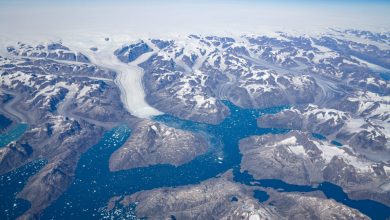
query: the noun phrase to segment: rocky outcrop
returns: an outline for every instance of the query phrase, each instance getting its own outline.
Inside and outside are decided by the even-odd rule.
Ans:
[[[200,122],[212,124],[218,124],[229,114],[229,110],[215,95],[215,93],[206,86],[206,79],[203,72],[198,71],[193,74],[183,74],[183,68],[174,62],[172,59],[157,55],[159,56],[153,56],[147,61],[141,64],[145,71],[143,79],[145,87],[146,101],[156,108],[163,112],[166,112],[180,118]]]
[[[17,194],[18,198],[24,199],[30,202],[31,206],[19,219],[36,219],[42,211],[60,196],[69,186],[72,182],[74,177],[74,172],[80,155],[90,147],[97,143],[96,137],[102,137],[103,129],[90,124],[84,121],[78,121],[66,119],[62,117],[56,117],[47,123],[28,131],[21,139],[7,146],[0,156],[1,162],[1,174],[10,171],[30,161],[40,158],[45,158],[49,163],[28,180],[22,191]]]
[[[114,51],[114,53],[122,62],[127,63],[131,62],[135,60],[144,53],[153,51],[145,42],[141,40],[142,41],[133,44],[125,45],[121,48]]]
[[[337,139],[344,143],[348,144],[356,150],[360,149],[374,151],[378,154],[390,152],[390,137],[389,133],[383,125],[385,122],[363,117],[359,115],[355,115],[351,113],[329,108],[324,108],[314,105],[307,105],[284,110],[274,115],[264,115],[258,119],[258,126],[272,128],[284,128],[309,131],[314,133],[318,133],[328,137],[330,139]],[[376,117],[380,117],[380,115],[375,115]]]
[[[88,58],[84,54],[76,52],[72,52],[68,47],[62,45],[62,43],[50,43],[46,45],[42,45],[42,44],[35,46],[28,45],[22,42],[18,42],[17,46],[8,46],[7,51],[12,54],[18,56],[30,57],[35,58],[44,58],[58,60],[72,61],[86,63],[90,62]]]
[[[329,142],[313,138],[310,133],[293,131],[286,134],[277,135],[254,136],[240,140],[240,151],[242,155],[241,169],[247,171],[257,179],[280,179],[288,183],[302,185],[316,185],[325,181],[333,183],[340,186],[352,197],[356,195],[358,199],[372,199],[390,205],[390,191],[382,186],[389,183],[390,171],[390,164],[373,162],[362,157],[355,153],[347,146],[340,148],[330,144]]]
[[[238,184],[226,179],[226,177],[214,178],[203,182],[198,185],[192,185],[174,188],[165,188],[140,192],[123,198],[119,202],[121,205],[126,206],[136,203],[136,213],[139,218],[147,217],[149,219],[165,219],[169,218],[180,219],[237,219],[242,218],[247,219],[251,216],[255,216],[270,219],[280,218],[281,216],[273,210],[273,208],[261,206],[256,199],[251,196],[251,190],[243,185]],[[113,198],[112,202],[117,198]]]
[[[277,211],[281,213],[285,214],[286,218],[291,220],[312,219],[344,219],[348,220],[359,219],[370,219],[370,218],[356,210],[348,207],[337,202],[331,199],[327,199],[322,196],[324,195],[319,195],[316,193],[300,194],[302,193],[283,193],[277,192],[273,190],[267,190],[268,195],[269,193],[270,199],[266,202],[275,206]]]
[[[61,44],[50,44],[46,47],[34,47],[18,44],[27,51],[20,54],[10,49],[13,55],[35,57],[31,59],[17,57],[1,59],[0,74],[1,74],[0,85],[1,91],[5,94],[12,94],[13,98],[5,104],[10,108],[5,109],[5,113],[10,113],[20,121],[28,122],[30,128],[17,140],[0,149],[0,175],[9,172],[31,161],[38,159],[43,159],[47,161],[47,165],[29,179],[22,191],[18,193],[16,197],[29,201],[31,206],[19,219],[37,219],[42,211],[58,198],[73,182],[75,169],[80,156],[90,147],[97,143],[105,130],[121,123],[131,122],[134,118],[124,109],[120,99],[119,89],[114,85],[113,80],[115,73],[90,64],[58,61],[66,57],[52,57],[42,56],[29,51],[43,51],[48,50],[57,54],[65,54],[59,52],[70,50]],[[66,58],[67,61],[80,61],[77,55],[75,60]]]
[[[315,41],[318,44],[339,52],[342,54],[351,55],[355,56],[359,58],[386,68],[390,68],[390,54],[388,50],[382,50],[374,45],[369,45],[362,43],[351,41],[352,40],[337,39],[331,38],[333,37],[324,36]]]
[[[73,153],[69,152],[66,154],[62,154],[57,157],[53,157],[54,160],[41,169],[39,173],[30,178],[23,190],[17,194],[17,198],[24,199],[31,203],[31,207],[21,216],[17,219],[39,219],[39,214],[54,201],[70,186],[73,181],[74,173],[77,162],[77,153],[74,152],[73,155],[68,155]]]
[[[174,188],[164,188],[139,192],[123,198],[115,197],[111,199],[108,205],[108,209],[112,211],[121,206],[127,206],[136,204],[135,211],[138,218],[159,219],[268,219],[326,219],[334,217],[338,219],[370,219],[356,210],[355,210],[340,204],[332,200],[325,199],[320,195],[311,195],[288,193],[282,193],[271,190],[267,190],[270,196],[269,202],[261,203],[253,197],[254,190],[258,189],[258,187],[251,187],[231,181],[231,173],[229,172],[219,177],[204,181],[196,185],[191,185]]]
[[[205,139],[201,135],[178,129],[172,128],[160,123],[147,120],[143,120],[137,124],[133,131],[131,136],[127,142],[111,155],[109,165],[111,171],[115,171],[129,169],[139,167],[145,167],[158,164],[170,164],[175,166],[179,166],[192,160],[197,156],[205,153],[208,148],[208,144]]]
[[[293,36],[277,32],[272,36],[255,36],[227,37],[192,35],[174,40],[153,39],[150,44],[140,41],[122,47],[112,53],[125,64],[141,58],[149,58],[139,66],[144,69],[143,82],[148,103],[159,110],[182,119],[211,124],[221,123],[231,112],[222,100],[226,100],[244,108],[262,108],[283,105],[296,106],[271,116],[267,115],[259,119],[259,126],[297,129],[323,134],[328,139],[341,141],[344,145],[340,149],[324,141],[313,139],[309,133],[301,132],[246,138],[240,142],[240,149],[243,155],[242,168],[257,178],[275,178],[299,185],[315,185],[325,180],[341,186],[351,198],[376,200],[390,205],[389,158],[389,103],[390,85],[370,68],[366,62],[388,67],[388,50],[370,44],[374,41],[376,45],[388,43],[388,35],[352,31],[337,35],[317,37]],[[208,144],[203,136],[148,120],[136,120],[124,109],[114,82],[116,73],[91,64],[87,57],[59,43],[50,43],[33,46],[22,43],[7,48],[10,57],[0,57],[0,93],[0,111],[17,123],[21,121],[28,123],[30,129],[18,140],[0,149],[0,174],[7,173],[33,160],[41,158],[47,160],[47,165],[31,177],[18,197],[30,201],[32,207],[20,218],[39,218],[39,213],[60,196],[73,180],[76,165],[80,155],[97,142],[103,131],[123,122],[131,125],[133,132],[131,138],[111,156],[109,167],[113,171],[163,164],[179,166],[206,152]],[[357,219],[366,217],[356,211],[327,199],[318,193],[307,194],[285,193],[264,189],[270,196],[269,202],[261,203],[252,196],[255,188],[232,181],[228,174],[194,185],[143,191],[125,197],[112,200],[126,206],[138,202],[136,210],[138,217],[162,218],[252,218],[301,219],[324,218]],[[88,54],[98,54],[109,47],[95,44],[93,48],[84,48]],[[364,35],[365,44],[350,41],[343,35],[349,33],[359,37]],[[104,44],[115,43],[106,37]]]

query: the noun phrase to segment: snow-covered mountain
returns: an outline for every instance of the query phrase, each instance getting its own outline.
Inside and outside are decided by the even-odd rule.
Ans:
[[[167,164],[178,166],[188,163],[198,156],[209,153],[208,148],[215,143],[207,139],[208,135],[195,130],[183,130],[174,123],[156,122],[154,116],[164,114],[174,116],[176,121],[200,122],[200,127],[217,126],[232,113],[226,102],[230,102],[244,109],[259,109],[281,106],[286,108],[275,114],[264,114],[258,120],[258,126],[298,130],[285,134],[247,137],[240,142],[240,149],[243,156],[240,167],[258,178],[278,178],[290,183],[309,185],[328,181],[343,187],[353,198],[370,199],[389,204],[390,120],[390,85],[386,76],[390,71],[390,34],[355,30],[331,30],[327,33],[316,35],[296,35],[279,32],[261,35],[224,36],[192,35],[170,38],[149,38],[129,40],[107,37],[94,41],[49,41],[45,43],[20,42],[1,45],[5,49],[0,58],[0,114],[12,120],[12,125],[5,126],[4,131],[19,123],[27,123],[30,127],[22,137],[0,148],[0,175],[9,172],[37,159],[44,159],[48,162],[42,169],[30,178],[18,196],[31,202],[31,206],[22,216],[27,219],[37,217],[64,192],[72,183],[79,158],[103,136],[103,132],[124,123],[131,129],[131,138],[113,153],[107,166],[113,171]],[[143,192],[122,199],[144,203],[147,196],[176,195],[192,196],[191,191],[206,187],[213,182],[221,182],[252,203],[257,203],[240,185],[224,178],[219,178],[187,187]],[[343,208],[344,212],[364,218],[360,213],[323,197],[270,192],[273,196],[284,201],[300,201],[298,209],[313,201]],[[167,206],[178,203],[169,199],[163,204],[150,204],[137,212],[143,214],[163,205],[164,215],[172,212]],[[255,205],[264,216],[285,217],[292,209],[277,213],[272,207]],[[231,216],[231,212],[250,213],[234,205],[229,205],[216,217]],[[212,203],[221,208],[231,194],[220,188],[221,192]],[[328,140],[319,140],[311,137],[311,132],[323,135]],[[200,211],[209,211],[202,201],[195,199],[196,204],[202,204]],[[337,147],[331,144],[332,139],[343,144]],[[182,207],[194,207],[186,199]],[[321,210],[312,210],[317,217]]]

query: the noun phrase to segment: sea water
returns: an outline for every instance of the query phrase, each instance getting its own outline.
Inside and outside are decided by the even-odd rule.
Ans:
[[[5,146],[12,142],[13,141],[15,141],[21,137],[27,129],[29,125],[21,123],[23,124],[18,124],[10,129],[4,133],[0,134],[0,148]]]
[[[138,191],[167,187],[183,186],[191,184],[196,184],[225,172],[230,169],[234,169],[235,181],[250,185],[254,179],[249,175],[239,172],[241,157],[238,146],[239,140],[252,135],[277,134],[288,132],[288,129],[281,129],[259,128],[255,120],[262,115],[276,113],[287,107],[278,107],[260,110],[242,109],[228,102],[224,103],[231,109],[231,115],[218,125],[210,125],[184,120],[168,115],[156,116],[155,120],[173,127],[208,135],[211,144],[210,149],[206,154],[196,157],[193,161],[177,167],[169,165],[158,165],[115,172],[109,172],[109,156],[122,145],[132,133],[126,125],[120,126],[106,133],[99,143],[91,148],[81,156],[76,170],[74,182],[62,196],[44,211],[42,219],[80,219],[123,218],[128,219],[135,218],[134,211],[134,206],[126,207],[119,207],[110,211],[104,209],[110,197],[128,195]],[[375,219],[382,219],[390,215],[389,208],[379,203],[367,200],[359,201],[349,200],[339,187],[329,183],[323,183],[317,189],[309,186],[298,186],[285,183],[279,180],[257,180],[264,186],[286,191],[307,192],[315,190],[322,190],[327,197],[336,199],[340,202],[355,208]],[[267,193],[259,190],[253,195],[262,202],[268,199]]]
[[[37,173],[47,162],[43,160],[36,160],[25,165],[13,171],[6,174],[0,176],[0,219],[15,219],[26,211],[30,206],[29,202],[16,197],[18,192],[22,190],[24,186],[27,182],[29,177]]]
[[[11,120],[8,118],[0,114],[0,130],[4,129],[6,128],[12,124],[12,120]]]

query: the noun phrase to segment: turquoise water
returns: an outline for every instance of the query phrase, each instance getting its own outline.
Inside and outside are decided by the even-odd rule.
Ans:
[[[390,81],[390,72],[382,72],[384,73],[380,73],[380,77],[384,80],[386,81]]]
[[[324,140],[328,139],[324,136],[318,133],[312,133],[312,135],[313,137],[318,139],[320,140]]]
[[[0,147],[4,147],[5,146],[11,142],[16,140],[20,138],[24,133],[27,130],[28,126],[27,124],[19,124],[11,128],[7,132],[0,134]]]
[[[313,137],[318,139],[320,140],[324,140],[324,141],[328,139],[324,136],[320,134],[316,133],[312,133],[312,135]],[[332,140],[330,143],[338,147],[342,147],[344,145],[339,142],[335,140]]]
[[[339,142],[334,140],[330,142],[332,143],[330,144],[332,144],[338,147],[342,147],[344,145]]]
[[[259,110],[251,110],[238,108],[230,103],[225,103],[231,110],[231,115],[218,125],[210,125],[183,120],[167,115],[158,116],[154,119],[170,126],[197,132],[208,135],[212,145],[207,153],[198,157],[186,164],[176,167],[169,165],[159,165],[116,172],[109,172],[108,163],[110,155],[124,143],[131,134],[130,129],[124,125],[118,127],[106,133],[99,143],[82,155],[78,164],[75,175],[75,181],[60,198],[44,211],[42,219],[72,219],[123,218],[129,219],[134,218],[134,207],[119,207],[111,212],[104,209],[110,197],[131,194],[138,191],[166,187],[172,187],[198,183],[216,176],[233,168],[236,180],[245,184],[250,184],[251,177],[238,172],[241,158],[238,147],[238,140],[253,135],[261,135],[271,133],[275,134],[288,132],[286,129],[273,129],[257,128],[256,119],[263,114],[276,113],[286,107],[281,107]],[[266,186],[287,191],[297,191],[302,192],[316,190],[325,190],[330,199],[339,196],[331,193],[341,193],[333,188],[324,187],[317,189],[307,186],[297,186],[284,183],[279,180],[261,180]],[[387,215],[386,209],[381,208],[381,204],[373,202],[371,208],[375,210],[385,210],[382,215]],[[258,191],[255,196],[261,201],[268,199],[264,192]],[[359,210],[365,211],[364,207],[360,207],[357,200]],[[372,213],[368,213],[374,217],[379,217]]]

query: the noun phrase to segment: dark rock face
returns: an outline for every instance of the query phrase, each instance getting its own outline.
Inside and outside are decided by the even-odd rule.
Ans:
[[[339,52],[343,54],[350,54],[359,58],[370,62],[386,68],[390,68],[390,60],[389,62],[390,54],[390,50],[382,50],[374,45],[369,45],[348,40],[334,39],[330,37],[322,37],[315,42],[319,44]]]
[[[281,38],[274,38],[266,36],[248,37],[248,40],[251,44],[259,46],[254,51],[261,59],[271,63],[277,64],[283,67],[289,68],[289,71],[294,72],[294,67],[298,72],[307,72],[316,75],[316,79],[320,79],[317,75],[327,77],[337,81],[341,80],[347,84],[353,87],[357,86],[363,89],[367,89],[374,92],[379,92],[383,94],[389,94],[390,87],[363,64],[359,61],[355,59],[356,55],[355,52],[363,53],[368,50],[367,47],[371,47],[372,45],[361,44],[346,40],[339,39],[333,35],[327,36],[323,36],[319,38],[309,38],[292,36],[285,34],[281,34]],[[344,47],[355,48],[354,50],[349,49],[347,50],[341,49],[334,44],[343,44]],[[375,51],[381,55],[387,52],[377,48]],[[369,60],[364,57],[360,58],[364,60]]]
[[[294,108],[288,109],[274,115],[267,115],[258,119],[258,126],[265,127],[276,127],[293,129],[302,130],[307,130],[325,135],[330,135],[340,130],[347,122],[351,117],[351,115],[345,112],[341,112],[333,109],[326,109],[313,105],[303,106],[298,108]]]
[[[369,219],[367,217],[355,210],[351,209],[332,200],[325,199],[320,195],[309,195],[289,193],[281,193],[276,191],[266,190],[270,196],[269,200],[272,202],[272,206],[267,203],[263,204],[253,197],[254,190],[258,187],[249,187],[232,181],[229,171],[220,177],[215,178],[202,182],[197,185],[192,185],[174,188],[164,188],[139,192],[123,198],[115,197],[111,199],[108,206],[109,210],[115,210],[115,204],[120,204],[126,206],[136,203],[136,213],[138,218],[159,219],[167,219],[171,218],[178,219],[305,219],[309,218],[314,219],[325,219],[333,217],[340,219]]]
[[[208,148],[208,144],[202,136],[193,134],[187,131],[180,130],[169,127],[160,123],[145,120],[138,123],[132,133],[131,137],[124,145],[111,155],[110,160],[110,170],[115,171],[159,164],[170,164],[175,166],[179,166],[192,160],[197,156],[206,152]]]
[[[60,43],[50,43],[46,45],[38,45],[34,47],[30,45],[27,45],[23,43],[19,42],[17,46],[8,46],[7,51],[17,56],[22,56],[34,58],[45,58],[57,60],[73,61],[85,63],[90,63],[89,59],[84,54],[80,53],[72,52],[68,47],[64,46]]]
[[[315,185],[325,181],[340,185],[350,196],[361,195],[373,195],[369,197],[357,197],[360,199],[371,199],[376,200],[385,204],[390,204],[389,196],[390,192],[382,187],[382,184],[388,184],[388,180],[390,173],[386,172],[390,166],[387,164],[373,162],[361,157],[346,147],[340,148],[336,147],[325,141],[315,139],[308,133],[293,131],[286,134],[277,135],[254,136],[240,140],[240,151],[243,156],[241,165],[241,169],[247,171],[257,179],[281,179],[288,183],[303,185]]]
[[[93,65],[87,64],[64,63],[50,60],[44,56],[38,59],[3,59],[1,65],[2,71],[1,90],[5,92],[12,91],[17,105],[15,112],[29,116],[22,121],[27,121],[31,127],[19,140],[5,147],[0,149],[0,173],[5,173],[13,170],[36,158],[45,158],[49,163],[30,179],[18,197],[29,201],[32,205],[29,210],[19,218],[23,219],[38,218],[40,213],[63,193],[72,182],[77,162],[81,154],[98,141],[105,129],[110,128],[119,123],[128,123],[132,127],[135,120],[124,108],[120,100],[118,88],[114,85],[113,80],[116,74],[111,71],[101,69]],[[208,144],[202,136],[171,128],[159,123],[145,120],[138,122],[134,128],[134,134],[127,144],[113,154],[111,166],[112,170],[118,170],[164,163],[177,166],[188,162],[197,156],[206,152],[208,148]],[[69,50],[61,45],[54,44],[50,46],[50,51]],[[46,47],[36,47],[40,50],[46,50]],[[127,152],[126,147],[132,148]]]
[[[304,185],[316,184],[324,181],[320,174],[321,167],[325,166],[325,161],[321,160],[311,160],[311,156],[314,158],[322,152],[317,148],[315,144],[303,136],[299,133],[292,133],[285,137],[286,136],[281,137],[273,135],[259,136],[255,136],[243,139],[240,142],[240,151],[243,155],[241,169],[246,170],[257,179],[281,179],[289,183]],[[306,157],[292,151],[290,146],[297,146],[297,151],[301,150],[304,155],[305,152],[302,146],[310,149],[310,155]]]
[[[24,199],[30,202],[32,206],[19,218],[24,219],[24,218],[29,219],[33,216],[39,216],[40,212],[48,206],[54,201],[70,186],[73,181],[75,170],[79,156],[90,146],[91,146],[98,141],[94,137],[102,135],[102,130],[100,129],[88,127],[83,131],[79,131],[78,134],[69,134],[69,136],[63,140],[67,143],[62,145],[56,145],[64,152],[52,155],[47,165],[40,170],[37,174],[30,178],[26,185],[20,193],[16,197]]]
[[[176,219],[232,219],[247,218],[252,215],[258,215],[264,218],[274,219],[280,216],[271,208],[262,206],[251,196],[251,191],[244,186],[222,178],[216,178],[201,183],[198,185],[192,185],[175,188],[165,188],[140,192],[124,198],[119,202],[123,205],[127,206],[133,203],[137,202],[136,213],[139,218],[147,217],[149,219],[166,219],[172,216]],[[239,201],[230,201],[234,197]]]
[[[47,123],[52,125],[52,129],[50,133],[46,132],[48,127],[43,124],[36,125],[33,129],[26,132],[20,140],[1,149],[0,156],[0,161],[1,173],[5,173],[14,169],[34,159],[43,158],[47,159],[48,164],[35,175],[31,177],[21,192],[16,196],[30,202],[32,207],[19,218],[24,219],[29,219],[37,217],[41,212],[44,209],[60,196],[68,187],[72,183],[75,169],[80,154],[97,142],[96,138],[102,135],[103,129],[90,124],[84,121],[78,121],[66,119],[63,117],[53,117],[48,119]]]
[[[275,193],[275,191],[267,191],[270,195],[270,199],[268,202],[275,206],[277,211],[281,213],[288,213],[286,216],[287,219],[293,219],[297,220],[304,219],[329,219],[333,218],[338,219],[371,219],[356,210],[355,210],[345,206],[338,203],[333,200],[326,199],[321,196],[315,195],[305,195],[293,193]]]
[[[19,60],[13,60],[5,59],[0,65],[2,71],[2,75],[6,75],[17,72],[19,71],[30,75],[34,77],[38,77],[42,75],[49,75],[54,74],[52,75],[66,76],[71,75],[79,77],[98,77],[110,79],[114,79],[116,75],[115,72],[103,69],[91,64],[80,63],[78,64],[66,64],[59,61],[56,61],[43,58],[41,59],[26,59],[22,58]]]
[[[214,124],[220,123],[229,113],[228,108],[215,98],[211,90],[199,84],[201,79],[187,75],[174,69],[179,68],[172,60],[164,60],[163,57],[157,56],[153,56],[153,57],[141,65],[145,70],[144,80],[146,96],[146,100],[156,108],[164,112],[168,112],[178,117],[200,122],[204,122]],[[160,65],[174,72],[165,75],[157,72]]]
[[[361,114],[354,110],[355,114],[328,108],[323,108],[313,105],[297,107],[285,110],[274,115],[267,115],[258,119],[258,125],[262,127],[286,128],[309,131],[315,133],[319,133],[323,135],[335,138],[348,144],[355,149],[368,149],[377,153],[386,152],[390,152],[390,136],[383,126],[385,125],[389,114],[387,111],[383,112],[378,112],[380,116],[376,114],[369,114],[374,111],[370,108],[378,109],[379,103],[378,101],[373,107],[369,107],[370,109],[360,110]],[[342,109],[348,109],[346,101],[341,106]],[[349,104],[354,105],[354,103]]]
[[[171,60],[167,60],[162,56],[154,56],[148,61],[141,65],[145,70],[144,81],[147,94],[147,101],[152,104],[156,108],[182,118],[209,123],[219,123],[229,113],[219,100],[225,98],[237,105],[249,108],[262,108],[293,103],[306,103],[314,100],[318,87],[313,79],[307,76],[298,77],[292,76],[288,76],[278,77],[276,73],[254,65],[245,60],[239,59],[234,55],[230,54],[220,54],[216,52],[212,52],[206,58],[199,70],[195,70],[192,74],[184,73],[185,68]],[[181,52],[182,61],[188,68],[193,67],[199,58],[196,61],[188,57],[196,57],[203,56],[201,50],[198,54],[185,55]],[[225,59],[224,65],[228,65],[225,70],[221,70],[221,64],[216,62]],[[302,81],[299,85],[291,84],[292,81]],[[161,52],[158,53],[163,55],[165,51]],[[166,53],[170,53],[166,47]],[[172,104],[177,107],[171,108]],[[211,60],[217,60],[212,63]]]
[[[257,120],[260,127],[298,129],[287,134],[248,137],[240,141],[240,150],[243,155],[242,168],[257,178],[274,178],[301,185],[315,185],[326,180],[342,187],[351,198],[375,200],[390,205],[390,184],[389,180],[390,136],[388,131],[390,120],[390,84],[369,68],[366,62],[389,68],[389,51],[376,45],[389,44],[389,35],[355,30],[348,30],[315,38],[278,33],[274,36],[257,36],[227,37],[191,35],[186,38],[172,40],[152,39],[150,44],[143,41],[127,45],[112,52],[124,63],[132,62],[146,53],[153,51],[153,55],[139,66],[144,69],[143,82],[147,102],[163,112],[180,118],[202,123],[217,124],[230,114],[222,99],[244,108],[263,108],[285,105],[294,106],[274,115],[265,115]],[[88,57],[57,42],[35,46],[19,43],[6,48],[11,58],[0,57],[0,113],[16,122],[28,122],[30,128],[20,139],[0,149],[0,174],[5,174],[35,159],[46,159],[47,165],[32,177],[17,196],[30,202],[32,207],[19,218],[24,219],[39,218],[41,212],[62,194],[73,181],[76,165],[81,154],[98,141],[104,131],[125,122],[133,131],[130,139],[111,156],[109,167],[113,171],[163,164],[182,165],[207,151],[208,144],[203,136],[174,128],[149,120],[136,119],[125,110],[120,100],[120,92],[114,82],[117,73],[91,64]],[[194,185],[143,191],[121,198],[112,198],[110,208],[115,210],[115,201],[125,206],[137,202],[137,217],[184,219],[259,219],[367,219],[358,212],[328,199],[318,193],[301,194],[281,192],[243,185],[233,181],[230,173]],[[327,141],[314,139],[307,132],[321,133],[328,139],[339,141],[343,144],[339,149]],[[260,203],[252,196],[258,188],[269,194],[268,202]],[[345,35],[351,35],[364,39],[367,44],[350,41]],[[99,47],[91,47],[92,55]]]
[[[50,50],[63,50],[68,51],[71,50],[67,47],[62,45],[63,44],[57,43],[51,43],[47,45],[47,49]],[[44,46],[40,45],[36,47],[39,49],[44,49]]]
[[[76,96],[78,98],[68,107],[72,109],[74,114],[79,116],[93,119],[98,120],[102,122],[111,122],[120,121],[124,118],[128,117],[128,112],[124,109],[123,105],[118,98],[120,94],[119,90],[111,83],[108,83],[100,80],[97,84],[91,86],[91,84],[85,83],[80,91]],[[115,109],[121,111],[112,111]],[[83,91],[87,91],[86,95]]]
[[[24,148],[23,145],[14,143],[10,143],[7,147],[2,148],[0,151],[0,157],[1,161],[0,165],[1,169],[0,170],[1,174],[6,173],[18,167],[23,163],[29,159],[31,155],[31,153]]]
[[[349,112],[354,115],[378,122],[383,122],[390,123],[390,106],[388,96],[383,96],[369,92],[355,92],[357,93],[347,96],[343,97],[340,101],[333,104],[331,107],[342,111]]]
[[[140,42],[134,44],[126,45],[121,48],[116,50],[114,53],[121,61],[127,63],[131,62],[135,60],[144,53],[152,51],[152,50],[144,41],[140,41]]]
[[[371,40],[375,42],[385,43],[389,44],[390,42],[390,37],[389,33],[378,33],[369,31],[353,29],[348,29],[343,31],[337,30],[334,31],[344,34],[352,35],[360,38],[367,39]]]
[[[35,175],[31,177],[23,189],[17,196],[30,202],[31,206],[19,219],[30,219],[39,218],[40,213],[61,195],[73,181],[75,169],[80,155],[99,140],[105,130],[119,123],[130,122],[135,119],[123,108],[119,95],[119,89],[114,85],[113,80],[115,73],[90,64],[62,62],[51,60],[46,56],[39,57],[27,51],[46,50],[59,53],[59,51],[71,51],[60,44],[51,44],[34,48],[20,44],[27,52],[24,56],[34,56],[34,59],[30,59],[14,57],[13,59],[1,59],[0,74],[1,74],[0,89],[2,94],[11,94],[13,98],[1,105],[0,110],[15,117],[19,121],[28,122],[30,129],[18,140],[0,149],[0,175],[9,172],[31,161],[38,159],[43,159],[47,160],[47,165]],[[63,58],[54,57],[57,61]],[[71,61],[78,61],[76,55],[76,59]]]
[[[13,96],[9,94],[5,93],[1,94],[0,95],[0,102],[5,105],[6,104],[13,99]]]
[[[156,45],[159,49],[162,49],[168,47],[171,43],[172,45],[173,41],[169,41],[157,39],[152,39],[151,42]]]
[[[51,112],[55,114],[58,112],[63,113],[62,103],[65,102],[67,108],[72,107],[71,115],[87,116],[92,119],[96,118],[100,120],[110,118],[114,120],[118,118],[122,118],[124,114],[128,114],[123,108],[121,101],[112,97],[119,97],[119,90],[114,86],[113,82],[107,83],[101,80],[97,80],[89,77],[113,77],[116,75],[109,71],[104,71],[92,66],[84,66],[84,65],[72,67],[72,65],[49,62],[35,61],[32,63],[22,63],[11,68],[4,68],[7,72],[1,73],[2,79],[7,80],[0,86],[6,90],[20,91],[22,93],[23,102],[19,102],[17,106],[12,106],[22,111],[29,112],[27,122],[35,123],[46,117],[47,111]],[[121,109],[120,114],[113,116],[113,112],[107,109]],[[23,70],[29,69],[34,73]]]
[[[150,104],[160,110],[185,119],[208,123],[219,123],[226,115],[226,111],[218,101],[226,99],[241,107],[250,108],[264,108],[279,105],[296,105],[312,103],[329,104],[344,97],[346,93],[355,92],[360,89],[389,94],[390,86],[351,54],[339,52],[320,45],[311,39],[303,37],[290,36],[281,33],[279,38],[260,36],[253,37],[245,36],[236,39],[224,38],[212,36],[204,37],[191,35],[185,39],[166,41],[162,42],[158,40],[152,41],[157,45],[162,44],[156,54],[140,65],[145,70],[144,83],[146,90],[146,99]],[[212,116],[205,118],[205,113]],[[208,106],[207,110],[202,106]]]

